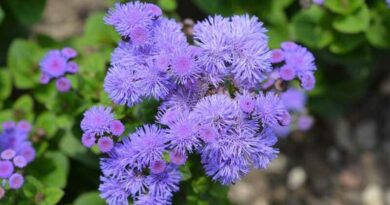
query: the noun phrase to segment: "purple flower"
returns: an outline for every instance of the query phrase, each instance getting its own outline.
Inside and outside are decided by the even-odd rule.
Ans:
[[[181,178],[181,174],[179,170],[178,170],[176,166],[172,164],[167,166],[163,173],[156,174],[152,174],[148,176],[146,180],[149,186],[149,191],[152,196],[162,197],[164,198],[171,197],[173,192],[175,192],[179,190],[179,183]]]
[[[9,183],[10,188],[13,189],[18,189],[22,187],[20,186],[22,186],[24,182],[24,178],[21,174],[17,173],[14,174],[10,177],[8,181]]]
[[[169,93],[173,86],[167,75],[154,66],[152,62],[150,62],[151,65],[145,67],[141,66],[139,66],[139,71],[138,75],[140,80],[139,81],[139,88],[137,89],[141,90],[141,93],[145,93],[146,96],[150,96],[155,98],[156,99],[162,99],[166,97]]]
[[[223,75],[227,73],[227,69],[226,65],[232,62],[231,51],[232,53],[232,46],[227,35],[230,31],[230,24],[229,19],[225,18],[221,16],[216,16],[210,17],[206,20],[198,23],[194,27],[194,40],[196,45],[200,47],[199,62],[200,66],[204,67],[207,73],[208,71],[212,75]]]
[[[11,176],[12,173],[14,172],[14,168],[13,164],[9,161],[0,160],[0,178],[5,179],[6,179]]]
[[[110,125],[110,129],[111,133],[115,136],[118,136],[122,135],[125,129],[125,128],[121,121],[117,120],[112,120],[114,121],[111,121]]]
[[[11,121],[6,121],[8,122],[3,122],[2,125],[2,127],[4,131],[8,131],[14,129],[16,126],[15,122]]]
[[[146,192],[147,183],[146,182],[146,176],[141,173],[137,171],[130,170],[126,170],[120,174],[119,179],[119,184],[117,185],[123,186],[123,187],[126,192],[131,194],[131,196],[136,196],[142,194]]]
[[[155,48],[159,51],[160,55],[168,57],[169,60],[171,55],[178,47],[183,47],[188,46],[187,39],[183,32],[181,31],[182,29],[182,25],[176,22],[175,20],[162,17],[158,20],[156,25],[154,29],[154,42]]]
[[[65,77],[60,77],[62,78],[58,78],[55,83],[56,87],[59,92],[68,92],[71,88],[71,82]]]
[[[257,84],[265,78],[267,73],[271,72],[271,64],[270,62],[271,54],[268,47],[268,38],[266,34],[267,30],[263,27],[263,23],[258,21],[257,17],[245,15],[240,16],[233,16],[231,19],[231,26],[232,30],[231,34],[232,38],[233,51],[232,72],[236,80],[244,87],[251,87]]]
[[[307,72],[305,73],[301,76],[299,77],[301,81],[301,84],[302,88],[309,91],[313,89],[315,85],[315,79],[314,74],[310,72]]]
[[[112,139],[108,137],[101,137],[98,141],[97,145],[98,145],[100,151],[104,153],[107,153],[111,151],[114,146],[114,143]]]
[[[50,82],[51,78],[48,74],[42,73],[41,73],[39,82],[42,84],[48,84]]]
[[[118,66],[111,67],[106,76],[104,82],[104,89],[114,103],[121,105],[126,105],[130,107],[139,102],[140,100],[140,89],[139,80],[133,71],[127,68]]]
[[[250,113],[254,110],[255,106],[255,104],[256,100],[254,96],[246,90],[245,90],[241,93],[243,94],[237,93],[236,98],[238,102],[238,104],[241,110],[246,113]]]
[[[94,135],[90,133],[84,133],[82,136],[82,143],[85,147],[89,148],[93,146],[96,142],[96,139]]]
[[[187,152],[192,153],[193,150],[198,148],[200,145],[200,141],[197,137],[197,131],[196,124],[191,120],[187,118],[183,118],[179,120],[173,124],[169,126],[166,137],[168,141],[169,147],[170,148],[180,153],[184,154]]]
[[[163,197],[153,196],[149,195],[151,194],[146,194],[144,195],[138,196],[134,202],[135,205],[167,205],[171,204],[171,201],[168,199]]]
[[[312,126],[314,122],[314,118],[308,115],[303,115],[298,118],[298,129],[302,131],[308,131]]]
[[[100,198],[101,197],[106,200],[106,202],[110,205],[128,205],[128,199],[129,195],[124,189],[122,186],[119,186],[119,182],[118,180],[114,178],[100,177],[101,183],[99,187],[100,194]]]
[[[127,149],[131,150],[131,156],[128,156],[133,162],[132,166],[136,167],[139,169],[149,166],[153,161],[161,160],[163,156],[163,152],[165,151],[166,147],[166,135],[165,131],[160,129],[155,125],[145,125],[142,127],[137,129],[135,133],[134,133],[129,136],[131,141],[128,145]]]
[[[15,156],[16,152],[12,149],[7,149],[1,152],[1,158],[5,160],[9,160],[13,158]]]
[[[66,71],[66,61],[67,61],[62,55],[60,51],[56,50],[52,50],[47,53],[40,63],[41,70],[45,73],[52,77],[59,77],[63,75]]]
[[[284,106],[282,101],[280,100],[278,96],[271,92],[269,92],[266,94],[260,93],[257,98],[255,112],[256,116],[260,119],[261,123],[265,126],[274,126],[280,122],[285,116],[286,112],[287,112]]]
[[[316,68],[314,64],[314,58],[313,54],[303,47],[298,45],[295,46],[297,47],[293,50],[285,50],[285,60],[286,64],[293,67],[298,75],[302,75],[304,73],[308,71],[312,71],[316,70]]]
[[[150,6],[146,6],[146,4],[136,1],[135,2],[131,2],[124,4],[118,4],[120,3],[115,4],[115,8],[110,9],[107,14],[104,18],[105,23],[113,26],[117,31],[119,33],[123,36],[131,36],[133,31],[139,28],[146,29],[152,26],[153,22],[154,14],[153,10],[150,9]]]
[[[318,5],[322,5],[323,4],[325,0],[313,0],[313,3]]]
[[[30,162],[34,160],[35,158],[35,154],[36,154],[35,150],[31,145],[30,143],[24,143],[20,145],[17,151],[18,154],[24,157],[27,161],[28,162]]]
[[[294,89],[290,89],[285,92],[281,94],[281,99],[286,108],[287,109],[293,111],[302,111],[304,110],[307,99],[306,95],[305,94],[302,90]]]
[[[238,115],[239,111],[237,104],[229,97],[225,95],[221,94],[214,95],[208,96],[200,100],[196,105],[190,115],[190,118],[196,122],[203,125],[208,124],[214,126],[219,129],[221,129],[229,125],[233,124]]]
[[[191,55],[191,52],[188,51],[188,48],[186,49],[183,48],[182,50],[175,52],[175,53],[172,58],[172,72],[171,74],[178,84],[186,84],[188,81],[193,82],[198,78],[201,71],[199,68],[195,59],[195,56]]]
[[[275,49],[271,51],[271,63],[279,63],[283,61],[284,61],[284,54],[282,50],[280,49]]]
[[[173,124],[180,119],[186,115],[188,115],[188,111],[179,109],[171,108],[167,109],[161,110],[160,109],[157,115],[157,122],[163,125],[168,125],[168,126]]]
[[[294,79],[296,74],[295,71],[295,69],[291,66],[287,64],[283,65],[279,70],[279,75],[282,80],[289,81]]]
[[[175,164],[176,165],[184,165],[186,163],[187,159],[187,155],[184,153],[177,151],[176,152],[175,150],[170,152],[170,159],[171,163]]]
[[[84,132],[102,136],[106,132],[110,132],[110,124],[114,119],[114,117],[111,111],[111,107],[95,106],[94,106],[88,110],[84,113],[84,117],[81,122],[81,128]]]
[[[25,133],[26,133],[30,132],[32,128],[31,124],[27,121],[26,120],[22,120],[17,123],[17,127],[16,127],[18,131]]]
[[[207,124],[200,127],[198,133],[200,138],[206,143],[214,142],[219,136],[218,130],[212,126],[208,124]]]
[[[71,61],[67,63],[67,72],[74,74],[77,73],[79,68],[78,69],[78,64],[75,62]]]
[[[159,174],[163,172],[165,169],[167,165],[166,165],[165,161],[161,160],[157,160],[157,161],[152,162],[150,166],[151,173],[155,174]]]
[[[61,54],[66,58],[69,59],[73,58],[77,56],[77,51],[74,49],[70,47],[66,47],[61,50]]]
[[[158,17],[162,15],[162,10],[157,6],[153,4],[149,3],[144,6],[147,8],[145,8],[147,12],[148,12],[154,15],[154,17]]]
[[[24,168],[27,164],[27,163],[26,159],[22,156],[17,156],[13,159],[13,163],[16,167],[20,168]]]

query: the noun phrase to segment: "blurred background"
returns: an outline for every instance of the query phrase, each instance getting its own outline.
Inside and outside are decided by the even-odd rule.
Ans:
[[[167,16],[190,23],[189,18],[195,22],[213,14],[229,15],[248,13],[258,16],[269,30],[270,48],[277,48],[282,41],[293,40],[307,47],[314,53],[318,67],[316,89],[309,94],[308,106],[311,114],[315,116],[315,123],[312,129],[305,133],[297,131],[279,141],[280,155],[266,171],[254,170],[242,181],[225,190],[202,177],[199,169],[187,170],[191,180],[183,183],[187,188],[179,193],[174,204],[222,204],[267,205],[277,204],[298,205],[306,204],[313,205],[381,205],[390,204],[390,130],[390,10],[384,0],[325,0],[324,5],[313,5],[312,0],[158,0],[153,2],[159,5]],[[30,176],[19,204],[105,204],[98,197],[99,172],[97,151],[88,151],[81,146],[79,124],[83,111],[94,104],[102,103],[109,105],[110,101],[104,93],[102,86],[111,52],[120,38],[111,28],[103,24],[102,18],[108,8],[115,4],[114,0],[1,0],[0,7],[0,121],[26,119],[34,123],[33,141],[39,157],[26,171]],[[39,75],[38,62],[47,50],[67,46],[75,47],[81,55],[76,61],[80,66],[80,74],[71,79],[73,85],[77,90],[77,95],[57,93],[53,85],[43,86],[38,84]],[[130,109],[115,107],[117,116],[125,119],[127,131],[143,123],[152,121],[156,110],[156,102],[147,102]],[[46,187],[54,187],[49,191],[36,190],[37,184],[42,184]]]

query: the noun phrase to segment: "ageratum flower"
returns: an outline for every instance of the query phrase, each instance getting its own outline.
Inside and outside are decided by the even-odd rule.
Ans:
[[[168,77],[165,72],[163,72],[155,66],[153,62],[149,62],[148,66],[138,66],[139,70],[138,74],[139,80],[139,88],[141,93],[143,93],[147,96],[153,97],[158,100],[164,98],[169,94],[170,90],[174,88],[173,84]]]
[[[125,170],[118,176],[119,180],[119,184],[118,185],[122,186],[126,192],[130,194],[132,196],[137,196],[145,193],[147,189],[146,176],[138,171],[134,170]]]
[[[206,124],[211,125],[219,129],[222,129],[233,124],[234,124],[239,112],[238,106],[231,98],[226,95],[221,94],[218,94],[205,97],[198,102],[193,109],[190,115],[190,118],[199,124],[204,125]]]
[[[105,23],[114,27],[117,31],[119,33],[123,36],[128,36],[135,39],[134,43],[139,43],[143,44],[146,42],[136,42],[140,36],[136,35],[149,35],[149,28],[153,25],[153,21],[155,17],[155,13],[153,9],[150,8],[147,4],[136,1],[135,2],[131,2],[124,4],[118,4],[120,3],[115,4],[115,8],[110,9],[107,14],[104,18]],[[143,34],[137,33],[142,29]],[[146,37],[141,37],[143,38],[146,40]]]
[[[263,23],[259,21],[257,17],[246,15],[234,16],[231,19],[231,34],[233,49],[232,66],[232,73],[236,81],[240,83],[240,86],[250,88],[262,81],[271,70],[271,65],[270,61],[271,55],[268,46],[268,38],[266,34],[267,30],[263,27]]]
[[[169,56],[179,47],[188,46],[187,39],[183,32],[181,31],[182,29],[182,25],[176,22],[175,20],[169,19],[162,17],[156,23],[156,25],[154,29],[154,35],[153,39],[155,48],[159,54],[159,55],[168,56],[170,60]]]
[[[71,84],[69,80],[65,76],[66,73],[74,74],[78,72],[78,67],[77,63],[69,60],[77,56],[77,51],[70,47],[66,47],[61,50],[51,50],[44,56],[39,65],[41,70],[40,83],[43,84],[48,84],[51,79],[56,79],[56,84],[55,82],[56,87],[59,92],[67,92],[71,89]]]
[[[90,134],[103,136],[105,132],[110,132],[110,124],[114,119],[114,117],[112,113],[112,108],[110,107],[98,106],[94,106],[88,110],[84,113],[84,117],[81,122],[81,129],[86,133],[90,133]]]
[[[155,196],[163,198],[169,198],[172,196],[173,192],[175,192],[179,190],[179,186],[178,186],[181,178],[181,174],[177,167],[177,166],[171,164],[166,167],[166,168],[164,172],[157,174],[152,174],[148,176],[146,180],[149,186],[149,192],[151,196]]]
[[[65,74],[67,65],[67,59],[62,55],[60,51],[56,50],[52,50],[47,53],[44,57],[40,63],[41,70],[47,75],[51,77],[59,77]]]
[[[172,57],[171,64],[171,74],[172,76],[178,84],[181,84],[194,83],[196,79],[198,79],[201,71],[193,52],[190,51],[190,47],[186,46],[187,47],[182,47],[175,50]]]
[[[113,102],[120,105],[126,105],[130,107],[139,102],[142,92],[140,91],[141,87],[139,78],[133,70],[120,66],[111,67],[106,76],[104,82],[104,89]]]
[[[135,205],[167,205],[171,204],[171,203],[170,199],[162,198],[163,197],[152,196],[149,194],[145,194],[145,195],[138,196],[134,202]]]
[[[28,139],[28,135],[32,128],[31,124],[23,119],[17,123],[11,121],[2,123],[3,129],[0,133],[0,178],[3,182],[2,187],[4,187],[8,184],[9,189],[19,189],[23,186],[24,182],[24,177],[18,172],[22,169],[35,158],[35,151]],[[6,194],[4,188],[2,195]]]
[[[129,136],[130,142],[126,148],[130,151],[131,155],[128,156],[133,163],[130,165],[140,169],[144,168],[148,166],[153,162],[162,159],[163,153],[166,149],[167,145],[166,144],[166,131],[158,128],[156,125],[145,125],[142,127],[137,129],[135,133],[134,133]]]
[[[295,89],[290,89],[285,92],[281,94],[281,99],[286,109],[293,111],[302,111],[304,110],[307,99],[307,97],[303,90]]]
[[[199,61],[199,65],[203,67],[211,76],[216,76],[223,75],[227,74],[227,65],[232,64],[232,46],[229,40],[228,35],[230,31],[230,24],[229,19],[218,15],[213,17],[210,17],[204,21],[197,23],[194,27],[194,40],[196,45],[200,47]]]
[[[255,109],[255,114],[261,122],[263,126],[268,126],[272,127],[276,125],[282,121],[286,114],[287,113],[288,115],[288,113],[283,103],[277,95],[271,92],[269,92],[265,94],[260,92],[257,98]]]
[[[182,154],[184,154],[188,152],[191,153],[200,146],[200,141],[197,136],[197,126],[195,122],[194,122],[186,116],[180,119],[174,123],[170,125],[169,126],[166,137],[168,141],[169,147],[171,149]]]
[[[256,102],[255,96],[250,93],[246,90],[244,90],[243,89],[242,94],[238,93],[236,95],[236,99],[241,110],[246,113],[250,113],[254,110],[255,106],[255,102]]]
[[[100,197],[101,197],[106,200],[106,202],[110,205],[128,205],[128,197],[129,195],[123,187],[118,184],[120,184],[118,180],[119,179],[114,178],[100,177],[101,184],[99,185]]]

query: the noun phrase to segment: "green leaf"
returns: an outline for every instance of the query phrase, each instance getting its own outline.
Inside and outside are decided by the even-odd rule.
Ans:
[[[44,85],[38,85],[34,91],[33,93],[36,100],[44,105],[49,110],[53,110],[57,100],[57,97],[59,94],[56,88],[55,87],[55,83],[53,82],[48,83],[50,84]]]
[[[11,110],[1,110],[0,113],[0,122],[8,121],[13,119],[13,111]]]
[[[59,144],[60,149],[65,153],[70,156],[75,157],[81,154],[86,152],[86,148],[83,147],[80,142],[80,139],[76,139],[76,137],[69,132],[67,132],[61,139],[60,143]]]
[[[0,4],[0,23],[3,21],[4,17],[4,12]]]
[[[389,39],[390,33],[390,13],[380,13],[380,14],[375,11],[371,11],[372,21],[370,26],[366,31],[366,36],[368,40],[372,45],[377,47],[382,48],[390,47],[390,37]]]
[[[326,0],[325,3],[325,7],[336,13],[345,15],[353,12],[359,8],[364,5],[364,0]]]
[[[34,177],[32,176],[26,176],[24,185],[23,186],[23,192],[27,198],[33,198],[38,192],[42,190],[44,186],[43,185],[41,182]]]
[[[120,39],[120,37],[111,26],[105,25],[103,19],[105,14],[101,12],[98,12],[88,17],[87,21],[86,22],[84,35],[80,38],[76,39],[76,46],[83,50],[83,46],[105,46],[109,44],[115,45]]]
[[[16,87],[20,89],[28,89],[34,87],[37,83],[39,79],[38,65],[39,57],[37,54],[39,54],[39,47],[35,44],[31,42],[24,40],[17,39],[13,41],[9,49],[8,54],[7,63],[12,75]]]
[[[106,204],[104,200],[100,197],[98,192],[87,192],[89,193],[85,193],[78,197],[73,204],[74,205],[104,205]]]
[[[344,54],[350,51],[351,51],[363,43],[364,43],[365,39],[364,34],[341,34],[339,33],[335,35],[335,39],[334,40],[330,46],[329,49],[334,53],[340,54]]]
[[[37,121],[35,125],[36,128],[42,128],[46,133],[48,138],[49,138],[53,137],[57,130],[58,129],[56,120],[56,116],[50,112],[44,112],[38,116]]]
[[[363,7],[352,14],[351,14],[347,16],[338,16],[334,21],[332,25],[338,31],[344,33],[358,33],[364,31],[366,31],[369,25],[370,21],[370,17],[368,8],[364,5]]]
[[[49,173],[45,174],[45,176],[41,176],[41,180],[44,184],[48,186],[61,188],[65,187],[69,170],[69,164],[68,160],[65,155],[60,152],[47,152],[45,156],[47,160],[49,160],[52,165],[51,169]]]
[[[14,15],[23,25],[28,26],[29,26],[38,21],[39,21],[42,16],[45,7],[46,1],[47,0],[31,0],[27,1],[23,0],[6,0],[5,3],[7,4],[11,11]]]
[[[60,201],[64,194],[63,190],[60,189],[55,187],[49,187],[45,189],[44,190],[44,200],[40,203],[38,204],[47,205],[54,205],[58,203]]]
[[[8,69],[0,69],[0,100],[3,100],[7,99],[10,95],[12,90],[12,88],[11,76]]]
[[[184,166],[182,166],[179,168],[182,174],[181,181],[185,181],[188,180],[192,178],[192,174],[190,168],[189,169],[188,165]]]
[[[293,34],[297,40],[311,47],[318,48],[322,48],[326,46],[331,42],[333,37],[331,31],[326,26],[326,22],[328,17],[324,10],[317,6],[311,6],[309,9],[303,10],[293,17],[291,26]]]
[[[177,5],[175,0],[158,0],[158,5],[165,11],[171,12],[175,10]]]
[[[34,105],[34,102],[32,98],[28,95],[23,95],[17,99],[13,106],[13,108],[15,120],[20,120],[25,119],[31,122],[33,121],[34,117],[33,109]]]
[[[198,194],[203,193],[207,191],[209,186],[208,183],[208,179],[205,177],[201,177],[196,180],[192,181],[192,187],[195,193]]]

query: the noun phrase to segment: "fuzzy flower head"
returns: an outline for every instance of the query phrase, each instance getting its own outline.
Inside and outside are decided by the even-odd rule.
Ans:
[[[303,90],[294,89],[290,89],[285,92],[281,94],[281,99],[283,102],[286,108],[287,109],[293,111],[303,111],[305,107],[307,99],[307,97]]]
[[[169,126],[166,137],[169,142],[169,147],[174,150],[183,154],[187,152],[192,153],[192,151],[198,147],[199,147],[200,143],[199,139],[197,137],[196,129],[196,124],[191,120],[187,118],[182,118],[182,119],[173,124]]]
[[[47,53],[41,61],[40,64],[41,71],[48,75],[52,77],[59,77],[65,74],[66,70],[66,66],[67,61],[61,53],[60,51],[56,50],[52,50]]]
[[[71,88],[71,82],[66,77],[62,77],[57,79],[55,84],[58,91],[61,92],[68,92]]]
[[[181,174],[177,167],[171,164],[166,167],[166,168],[163,173],[149,175],[146,180],[149,186],[149,191],[152,196],[156,196],[164,198],[171,197],[173,193],[179,190],[179,183],[181,178]]]
[[[185,84],[188,82],[194,82],[199,76],[201,70],[199,68],[195,59],[195,58],[188,50],[189,46],[182,49],[184,50],[177,51],[172,58],[171,74],[178,84]]]
[[[128,205],[128,199],[129,195],[124,189],[122,186],[117,186],[120,184],[119,183],[118,179],[114,178],[100,177],[101,183],[99,187],[100,195],[101,198],[105,199],[108,204],[111,205]]]
[[[104,18],[104,20],[108,25],[112,25],[116,30],[119,33],[123,36],[128,36],[132,38],[139,40],[140,36],[136,35],[145,35],[145,33],[142,34],[138,33],[141,29],[145,32],[149,32],[146,30],[152,26],[154,17],[156,13],[155,9],[151,9],[150,5],[136,1],[135,2],[131,2],[123,4],[116,3],[115,8],[109,10],[107,15]]]
[[[134,72],[127,68],[118,66],[111,67],[106,76],[104,82],[104,89],[113,102],[117,104],[122,105],[132,106],[140,101],[140,89],[139,82]]]
[[[221,129],[232,124],[238,116],[239,110],[237,105],[231,98],[226,95],[221,94],[218,94],[205,97],[198,102],[191,113],[190,116],[194,121],[200,124],[208,124],[213,126],[219,129]]]
[[[137,88],[141,90],[141,93],[145,93],[146,96],[154,97],[157,100],[165,98],[173,87],[172,83],[166,74],[158,69],[154,64],[153,62],[149,62],[148,61],[149,65],[145,67],[141,67],[140,65],[139,69],[140,69],[138,73],[139,79],[139,88]]]
[[[199,63],[200,65],[213,75],[218,75],[227,73],[227,67],[226,65],[232,62],[231,51],[232,53],[232,48],[227,35],[230,31],[230,24],[229,19],[221,16],[213,16],[215,17],[210,17],[202,22],[198,22],[194,27],[194,37],[196,45],[200,46]]]
[[[238,104],[241,110],[246,113],[250,113],[254,110],[255,106],[256,99],[255,98],[252,94],[245,90],[241,93],[243,94],[238,93],[236,97]]]
[[[266,34],[267,30],[263,27],[263,23],[258,20],[257,17],[246,15],[234,16],[231,19],[231,27],[232,29],[231,36],[233,48],[233,53],[232,72],[237,82],[243,83],[242,86],[254,86],[265,78],[266,74],[271,71],[271,65],[270,61],[271,57],[268,46],[268,38]]]
[[[264,126],[274,126],[281,122],[284,118],[282,117],[286,117],[286,113],[287,111],[284,106],[283,103],[278,96],[271,92],[269,92],[266,94],[261,93],[257,96],[256,107],[256,114],[259,119]]]
[[[20,174],[18,173],[14,173],[16,174],[11,175],[8,181],[9,185],[11,189],[17,189],[21,188],[24,183],[24,177]]]
[[[14,167],[12,163],[10,161],[0,160],[0,178],[2,179],[6,179],[11,176],[11,175],[14,171]]]
[[[102,136],[105,132],[110,132],[110,124],[114,119],[114,117],[111,111],[111,107],[95,106],[88,110],[84,113],[84,117],[81,122],[81,128],[84,132]]]
[[[129,136],[131,141],[129,145],[132,152],[132,156],[130,156],[134,163],[133,164],[136,168],[140,169],[150,165],[153,161],[161,160],[164,152],[166,148],[166,135],[165,131],[160,129],[155,125],[145,125],[142,127],[137,129],[135,133],[134,133]]]

